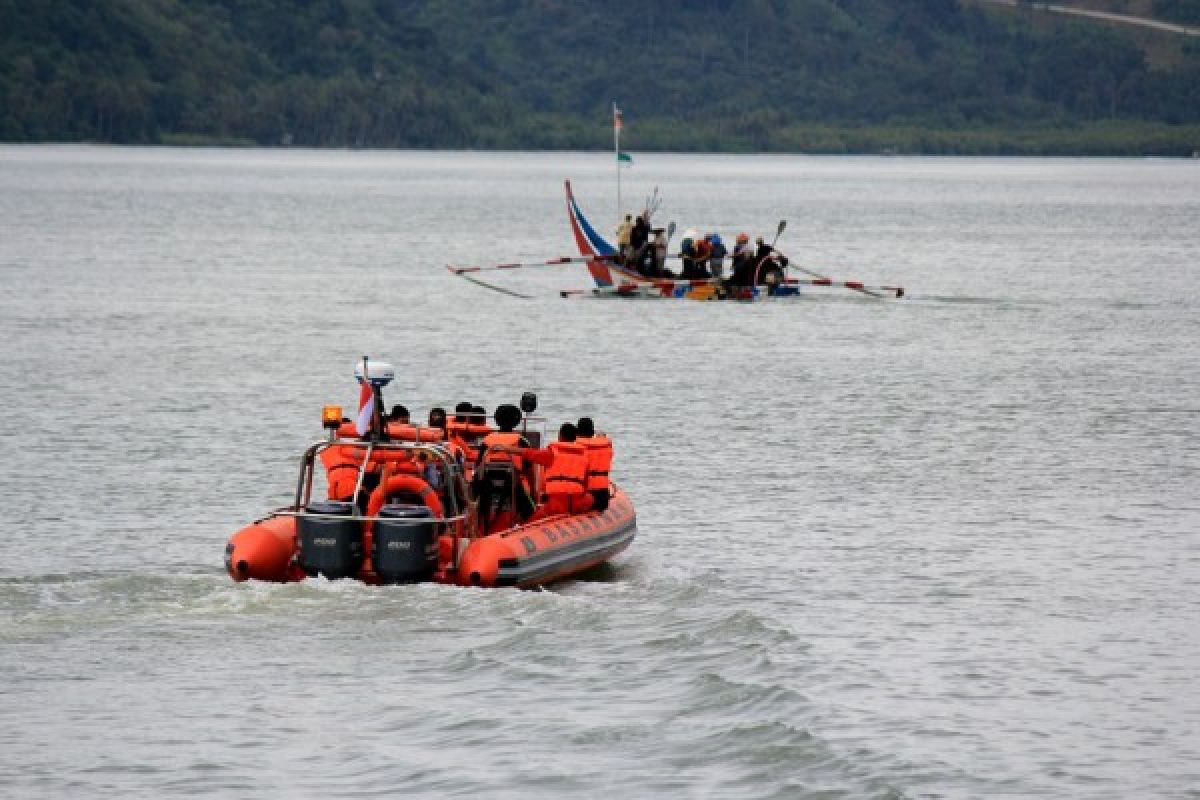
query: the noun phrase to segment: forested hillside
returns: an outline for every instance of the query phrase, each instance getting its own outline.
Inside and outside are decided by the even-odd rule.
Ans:
[[[631,149],[1189,154],[1200,147],[1200,37],[1130,31],[1082,20],[1057,20],[956,0],[626,0],[587,4],[562,0],[175,0],[0,0],[0,140],[142,143],[253,143],[268,145],[476,148],[598,148],[612,145],[608,105],[616,99],[626,112],[626,142]],[[1200,0],[1144,0],[1136,10],[1187,23],[1200,17]],[[1123,4],[1096,2],[1092,7],[1128,11]]]

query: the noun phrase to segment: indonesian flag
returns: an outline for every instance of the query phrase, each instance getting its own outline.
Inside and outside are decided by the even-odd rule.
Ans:
[[[622,113],[614,102],[613,107],[613,120],[614,132],[618,132],[622,130],[623,126],[623,117]]]
[[[374,412],[374,391],[369,381],[364,378],[360,387],[359,407],[356,422],[356,429],[359,435],[364,435],[371,429]]]

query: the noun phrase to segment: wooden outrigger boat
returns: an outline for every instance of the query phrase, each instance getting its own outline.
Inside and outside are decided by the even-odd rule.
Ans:
[[[904,296],[904,288],[890,286],[870,287],[858,282],[837,281],[798,267],[813,277],[806,279],[790,278],[787,273],[790,266],[786,260],[762,259],[752,272],[754,279],[744,286],[717,279],[701,279],[685,280],[649,277],[622,263],[616,248],[599,235],[585,217],[574,196],[570,181],[565,181],[568,217],[580,256],[586,260],[589,272],[596,285],[589,293],[596,296],[678,298],[707,301],[728,299],[746,301],[798,296],[802,285],[850,288],[877,297],[889,295],[899,298]],[[586,293],[590,290],[560,291],[562,297]],[[777,233],[782,233],[786,222],[781,220]]]
[[[571,577],[611,559],[627,548],[637,534],[633,503],[622,489],[610,483],[606,509],[568,514],[548,514],[539,504],[532,515],[521,513],[516,491],[525,480],[538,499],[545,475],[539,467],[526,463],[523,472],[513,459],[471,463],[447,439],[449,428],[383,424],[381,388],[393,378],[390,365],[364,359],[359,379],[369,384],[375,402],[370,434],[357,435],[357,423],[343,421],[341,407],[327,406],[322,415],[328,437],[310,444],[304,452],[293,501],[233,534],[225,549],[225,568],[234,581],[294,582],[319,575],[331,579],[353,578],[369,584],[433,582],[466,586],[532,588]],[[522,399],[521,434],[536,448],[545,433],[536,429],[536,398],[527,393]],[[455,435],[476,439],[495,429],[475,421],[455,429]],[[324,466],[327,498],[315,493]],[[486,453],[504,453],[506,448],[491,447]],[[488,500],[480,504],[481,490]]]
[[[535,262],[501,264],[490,266],[447,266],[451,272],[484,288],[524,298],[529,296],[479,279],[477,272],[558,266],[578,263],[585,264],[594,283],[594,288],[559,290],[562,297],[596,296],[603,297],[679,298],[704,301],[729,300],[746,302],[799,296],[803,287],[843,288],[876,298],[903,298],[906,290],[898,286],[875,286],[856,281],[835,280],[805,267],[790,263],[776,254],[761,259],[751,270],[752,279],[742,283],[718,279],[682,279],[647,276],[623,261],[617,249],[599,234],[583,213],[574,196],[570,181],[565,181],[567,211],[571,229],[579,254]],[[805,273],[806,278],[791,277],[790,270]],[[776,234],[782,233],[787,221],[781,220]],[[673,222],[668,229],[668,244],[674,229]]]

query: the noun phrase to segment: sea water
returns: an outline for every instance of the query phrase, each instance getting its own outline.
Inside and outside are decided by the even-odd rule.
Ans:
[[[5,516],[0,563],[0,795],[15,797],[277,797],[1180,798],[1200,796],[1200,163],[1182,161],[643,155],[621,173],[621,210],[637,211],[658,186],[657,225],[773,238],[797,267],[836,279],[906,287],[903,301],[815,287],[797,299],[757,304],[568,298],[557,291],[591,286],[579,264],[479,275],[526,298],[491,292],[454,277],[444,268],[574,255],[561,182],[571,178],[582,209],[608,235],[619,212],[612,154],[186,150],[60,146],[0,148],[0,394],[7,423],[0,450]],[[615,440],[614,477],[637,504],[639,537],[609,569],[544,591],[484,591],[430,585],[380,588],[317,579],[294,585],[233,584],[222,569],[223,546],[234,530],[291,500],[303,447],[319,437],[322,404],[355,405],[354,366],[363,353],[393,362],[398,376],[384,397],[420,417],[465,399],[490,408],[535,390],[548,428],[587,414]]]

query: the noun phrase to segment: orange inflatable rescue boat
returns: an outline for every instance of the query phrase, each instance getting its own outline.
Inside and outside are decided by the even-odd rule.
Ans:
[[[382,415],[382,390],[395,376],[389,364],[364,358],[355,371],[361,387],[358,421],[344,422],[341,407],[327,406],[322,413],[328,436],[309,445],[303,455],[293,502],[236,532],[225,547],[225,568],[235,581],[297,582],[318,575],[331,579],[352,578],[371,584],[431,582],[482,587],[535,587],[570,577],[605,562],[625,550],[636,536],[636,516],[628,495],[607,479],[607,461],[603,473],[588,473],[587,486],[591,493],[579,506],[597,509],[566,513],[544,493],[563,479],[541,459],[522,459],[519,448],[499,445],[475,449],[495,429],[472,416],[437,427],[387,424]],[[536,409],[536,398],[528,392],[522,398],[519,427],[514,430],[532,449],[544,445],[543,420],[530,416]],[[503,435],[491,441],[509,441]]]

